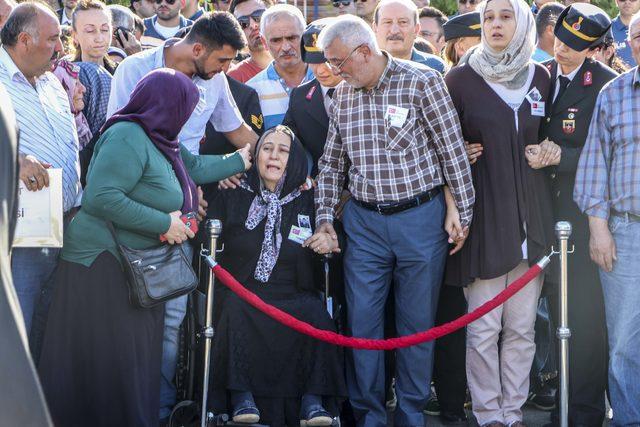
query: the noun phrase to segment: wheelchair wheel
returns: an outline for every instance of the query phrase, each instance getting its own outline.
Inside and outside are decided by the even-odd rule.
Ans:
[[[170,416],[169,420],[168,427],[195,427],[200,425],[200,415],[199,405],[193,401],[182,401],[175,406]]]

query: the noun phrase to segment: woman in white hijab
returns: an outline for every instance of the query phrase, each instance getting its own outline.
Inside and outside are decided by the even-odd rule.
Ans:
[[[528,5],[522,0],[489,0],[479,6],[482,28],[482,43],[467,52],[459,66],[452,69],[445,79],[459,116],[465,140],[469,142],[467,150],[472,168],[476,198],[473,221],[468,238],[462,250],[449,258],[445,280],[448,285],[463,286],[470,312],[494,297],[508,284],[519,277],[549,249],[553,241],[553,222],[550,198],[544,174],[530,168],[525,157],[525,146],[539,142],[538,129],[545,110],[549,87],[549,74],[545,67],[533,63],[530,58],[535,46],[535,22]],[[522,412],[529,391],[529,373],[534,355],[534,327],[536,308],[543,281],[541,275],[503,305],[470,325],[467,330],[466,371],[473,404],[473,413],[481,426],[500,427],[523,427]]]

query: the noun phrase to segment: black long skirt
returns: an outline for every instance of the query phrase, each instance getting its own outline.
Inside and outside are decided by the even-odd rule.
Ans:
[[[251,391],[261,412],[261,423],[273,426],[300,425],[300,399],[306,393],[322,395],[325,408],[336,415],[339,402],[346,394],[342,350],[337,347],[318,341],[287,328],[253,308],[225,289],[225,295],[217,302],[221,304],[221,312],[217,325],[213,348],[212,397],[211,406],[218,412],[230,412],[232,408],[227,404],[228,390]],[[299,319],[325,330],[335,330],[335,326],[330,318],[319,297],[311,292],[297,290],[290,286],[291,292],[268,292],[278,286],[247,283],[248,287],[266,301]]]
[[[126,280],[119,263],[111,253],[103,252],[90,267],[61,260],[55,276],[55,289],[45,334],[39,368],[40,378],[54,423],[58,427],[127,427],[158,427],[159,395],[164,314],[164,304],[146,310],[134,308],[129,302]]]

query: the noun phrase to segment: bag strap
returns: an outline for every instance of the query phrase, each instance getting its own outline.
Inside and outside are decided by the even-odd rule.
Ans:
[[[119,246],[121,245],[114,228],[112,221],[108,220],[105,220],[105,222],[117,246]]]

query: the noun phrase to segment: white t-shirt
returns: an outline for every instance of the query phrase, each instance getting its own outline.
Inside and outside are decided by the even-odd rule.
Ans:
[[[181,131],[178,137],[181,143],[193,154],[198,154],[200,141],[204,137],[207,122],[211,122],[214,128],[219,132],[229,132],[237,129],[242,125],[243,120],[230,91],[226,77],[221,72],[207,81],[195,76],[192,79],[200,91],[200,99],[193,113]],[[125,58],[117,68],[112,81],[107,113],[107,119],[127,103],[132,92],[139,80],[152,70],[164,67],[164,48],[176,42],[177,38],[165,41],[161,46]]]
[[[156,31],[160,34],[166,39],[173,38],[180,28],[180,25],[179,25],[172,27],[167,27],[160,25],[158,21],[156,20],[155,24],[154,22],[154,27]]]

